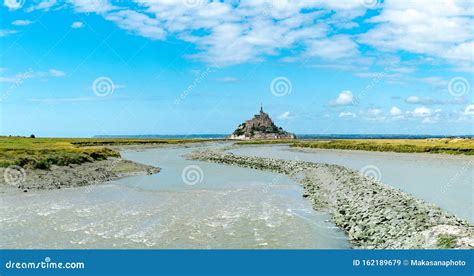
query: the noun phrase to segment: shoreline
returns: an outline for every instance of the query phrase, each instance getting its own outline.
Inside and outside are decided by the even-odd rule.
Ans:
[[[288,175],[301,183],[305,191],[303,196],[311,202],[314,209],[329,213],[334,223],[346,232],[354,248],[369,249],[384,249],[474,248],[474,230],[472,225],[442,210],[438,207],[397,189],[363,176],[356,171],[337,165],[234,155],[220,151],[195,151],[186,157],[190,159],[271,171]]]
[[[0,194],[11,193],[18,193],[45,190],[80,187],[98,184],[117,179],[129,176],[154,174],[160,172],[160,168],[134,162],[120,158],[109,157],[105,160],[82,163],[83,164],[71,164],[67,166],[60,166],[52,165],[48,170],[38,169],[24,169],[17,166],[6,168],[0,168]]]

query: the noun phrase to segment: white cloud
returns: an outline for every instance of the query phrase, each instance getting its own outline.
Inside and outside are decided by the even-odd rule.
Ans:
[[[431,97],[425,97],[421,98],[417,96],[409,96],[405,101],[405,102],[410,104],[431,105],[437,105],[458,104],[465,104],[466,100],[463,98],[459,98],[444,100],[435,99]]]
[[[386,117],[383,113],[383,110],[379,108],[369,108],[365,114],[363,114],[365,119],[370,120],[375,120],[382,121],[386,119]]]
[[[62,71],[54,69],[50,69],[49,71],[49,75],[53,77],[60,77],[65,76],[65,73]]]
[[[349,105],[353,103],[353,95],[351,91],[345,90],[347,91],[343,91],[338,95],[337,99],[331,102],[331,105]]]
[[[239,79],[234,77],[223,77],[221,78],[217,78],[216,80],[220,82],[230,83],[234,83],[239,81]]]
[[[29,7],[28,10],[28,11],[39,10],[48,10],[52,7],[57,4],[57,0],[41,0],[37,5]]]
[[[79,21],[76,21],[71,24],[71,28],[76,29],[78,29],[84,27],[84,23]]]
[[[435,123],[439,121],[441,112],[441,109],[433,109],[423,106],[419,107],[416,107],[413,111],[409,112],[411,111],[406,112],[407,116],[411,116],[411,118],[417,119],[421,119],[422,124],[423,123]]]
[[[411,113],[413,117],[424,118],[428,118],[433,119],[433,117],[438,115],[441,110],[439,109],[434,110],[423,106],[422,107],[418,107],[414,109]]]
[[[420,79],[424,82],[432,85],[436,88],[440,89],[447,88],[448,86],[449,81],[444,79],[444,78],[433,76],[435,77],[427,77]]]
[[[374,46],[373,57],[379,58],[379,51],[398,53],[403,50],[414,54],[418,62],[425,61],[440,60],[450,62],[462,70],[473,68],[472,50],[474,46],[474,32],[468,27],[473,25],[474,8],[470,0],[442,0],[396,1],[392,0],[380,1],[376,13],[366,14],[367,9],[359,0],[329,1],[317,0],[291,1],[287,0],[271,1],[262,0],[254,1],[194,1],[195,5],[187,5],[181,0],[137,0],[123,5],[121,1],[99,0],[69,0],[63,5],[73,7],[77,13],[96,13],[113,22],[119,27],[134,34],[153,40],[162,40],[171,37],[186,41],[194,44],[196,51],[186,56],[217,66],[225,66],[244,63],[254,63],[262,61],[271,56],[279,56],[282,52],[292,51],[291,57],[281,57],[282,61],[290,62],[301,61],[313,63],[307,65],[320,66],[341,70],[356,70],[361,74],[361,66],[368,67],[379,62],[374,58],[360,57],[359,47]],[[59,5],[60,1],[54,0],[39,0],[38,4],[29,8],[47,10]],[[346,29],[354,28],[364,23],[365,34],[347,34]],[[415,68],[399,66],[399,72],[396,67],[393,75],[411,73]]]
[[[117,7],[107,4],[99,11],[109,20],[113,21],[120,27],[131,32],[155,40],[165,39],[169,35],[173,35],[178,38],[196,44],[198,52],[187,56],[217,66],[224,66],[249,62],[258,62],[269,56],[276,56],[283,50],[303,46],[301,55],[305,57],[315,57],[333,60],[347,58],[358,53],[357,44],[352,41],[350,36],[343,35],[329,36],[332,26],[345,25],[356,17],[364,14],[365,8],[356,0],[346,1],[342,4],[328,3],[324,1],[303,1],[299,2],[279,1],[270,2],[266,1],[242,1],[238,2],[198,1],[196,5],[185,5],[181,0],[136,0],[141,7],[140,11],[122,7]],[[87,0],[73,0],[77,12],[86,12],[84,4]],[[319,20],[324,17],[327,21]]]
[[[446,0],[434,1],[428,0],[406,1],[392,1],[388,0],[383,3],[382,13],[366,20],[370,23],[378,24],[373,28],[359,36],[359,41],[374,46],[380,50],[396,52],[401,50],[447,60],[452,64],[465,66],[473,64],[472,55],[472,47],[474,36],[474,32],[468,27],[473,25],[474,6],[470,0]]]
[[[33,22],[29,20],[16,20],[12,22],[12,25],[19,26],[26,26],[32,24]]]
[[[131,32],[153,40],[158,40],[166,38],[166,32],[159,26],[159,21],[148,16],[144,14],[129,10],[121,10],[121,11],[109,13],[106,17],[106,19],[114,22],[120,27],[126,30]]]
[[[423,123],[425,124],[430,123],[436,123],[438,121],[438,117],[427,117],[423,119],[422,122]]]
[[[405,101],[408,103],[415,104],[419,103],[420,99],[419,97],[415,96],[409,96]]]
[[[470,116],[474,115],[474,104],[469,104],[471,105],[466,106],[464,111],[463,114],[466,115],[470,115]]]
[[[428,117],[432,115],[434,111],[432,109],[422,106],[423,107],[418,107],[413,110],[412,115],[415,117]]]
[[[356,114],[351,112],[341,112],[339,115],[340,118],[355,118],[356,116]]]
[[[336,36],[322,39],[312,40],[308,42],[308,46],[307,55],[327,59],[337,59],[350,57],[358,55],[358,46],[349,36],[345,35]]]
[[[107,12],[115,9],[115,7],[111,4],[109,0],[70,0],[74,7],[77,12],[88,13],[99,13],[99,14]]]
[[[393,106],[390,110],[390,115],[393,116],[399,116],[403,114],[401,110],[402,109],[397,108],[399,107]]]
[[[4,37],[9,35],[17,33],[17,31],[13,30],[0,30],[0,37]]]
[[[285,111],[287,112],[284,112],[278,116],[278,119],[285,120],[294,118],[295,117],[291,115],[289,111]]]
[[[16,10],[21,8],[25,2],[24,1],[16,0],[4,0],[4,6],[8,8],[10,10]]]
[[[369,109],[367,112],[368,115],[373,116],[378,116],[382,114],[383,113],[382,109],[376,108],[372,108],[374,109]]]
[[[62,77],[66,75],[63,71],[55,69],[50,69],[47,71],[33,71],[32,69],[28,69],[27,71],[8,76],[0,76],[0,82],[7,83],[16,83],[21,82],[28,79],[38,78],[41,79],[45,79],[51,77]]]

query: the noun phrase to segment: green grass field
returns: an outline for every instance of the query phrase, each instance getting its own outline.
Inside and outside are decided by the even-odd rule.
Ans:
[[[16,165],[27,168],[47,169],[52,165],[58,165],[62,166],[72,164],[80,164],[86,162],[91,162],[97,160],[103,160],[109,157],[119,157],[120,155],[118,151],[103,146],[141,144],[176,144],[208,141],[203,139],[126,139],[118,138],[114,139],[84,138],[35,138],[13,137],[0,137],[0,167],[7,167],[11,165]]]
[[[433,153],[456,154],[474,155],[474,139],[459,139],[441,138],[439,139],[357,139],[351,140],[347,139],[331,140],[268,140],[246,141],[237,142],[240,144],[288,144],[292,147],[330,149],[357,150],[393,152],[414,153]]]

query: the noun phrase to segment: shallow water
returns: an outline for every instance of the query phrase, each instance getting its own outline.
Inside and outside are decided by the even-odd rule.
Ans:
[[[302,187],[285,176],[267,172],[202,162],[186,161],[181,156],[194,148],[162,148],[137,151],[123,151],[123,157],[139,162],[160,166],[163,170],[157,175],[131,177],[109,182],[103,185],[32,193],[0,196],[0,248],[7,248],[346,248],[350,246],[343,232],[327,221],[327,215],[313,210],[308,202],[302,198]],[[182,174],[186,167],[188,174]]]
[[[379,180],[384,183],[398,188],[426,201],[434,204],[474,224],[473,208],[474,186],[474,157],[464,156],[455,156],[420,154],[406,154],[382,152],[349,151],[337,150],[326,150],[294,151],[283,145],[262,145],[257,146],[244,146],[230,151],[236,154],[294,160],[319,162],[342,165],[362,172]]]

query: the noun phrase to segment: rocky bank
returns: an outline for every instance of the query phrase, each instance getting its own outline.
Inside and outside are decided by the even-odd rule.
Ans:
[[[433,205],[416,198],[411,195],[362,175],[358,172],[338,165],[255,157],[240,156],[220,151],[198,151],[188,155],[189,159],[220,163],[262,170],[268,170],[288,175],[299,181],[305,189],[304,197],[311,201],[314,208],[329,213],[336,225],[345,230],[350,240],[355,248],[399,249],[418,248],[474,248],[474,228],[469,223],[454,216]]]
[[[158,173],[160,169],[155,167],[137,163],[119,158],[109,158],[106,160],[77,164],[72,164],[68,166],[51,166],[49,170],[33,169],[25,169],[15,166],[7,168],[0,168],[0,193],[19,192],[27,192],[39,190],[48,190],[84,186],[97,184],[127,176],[138,175],[144,175]]]

